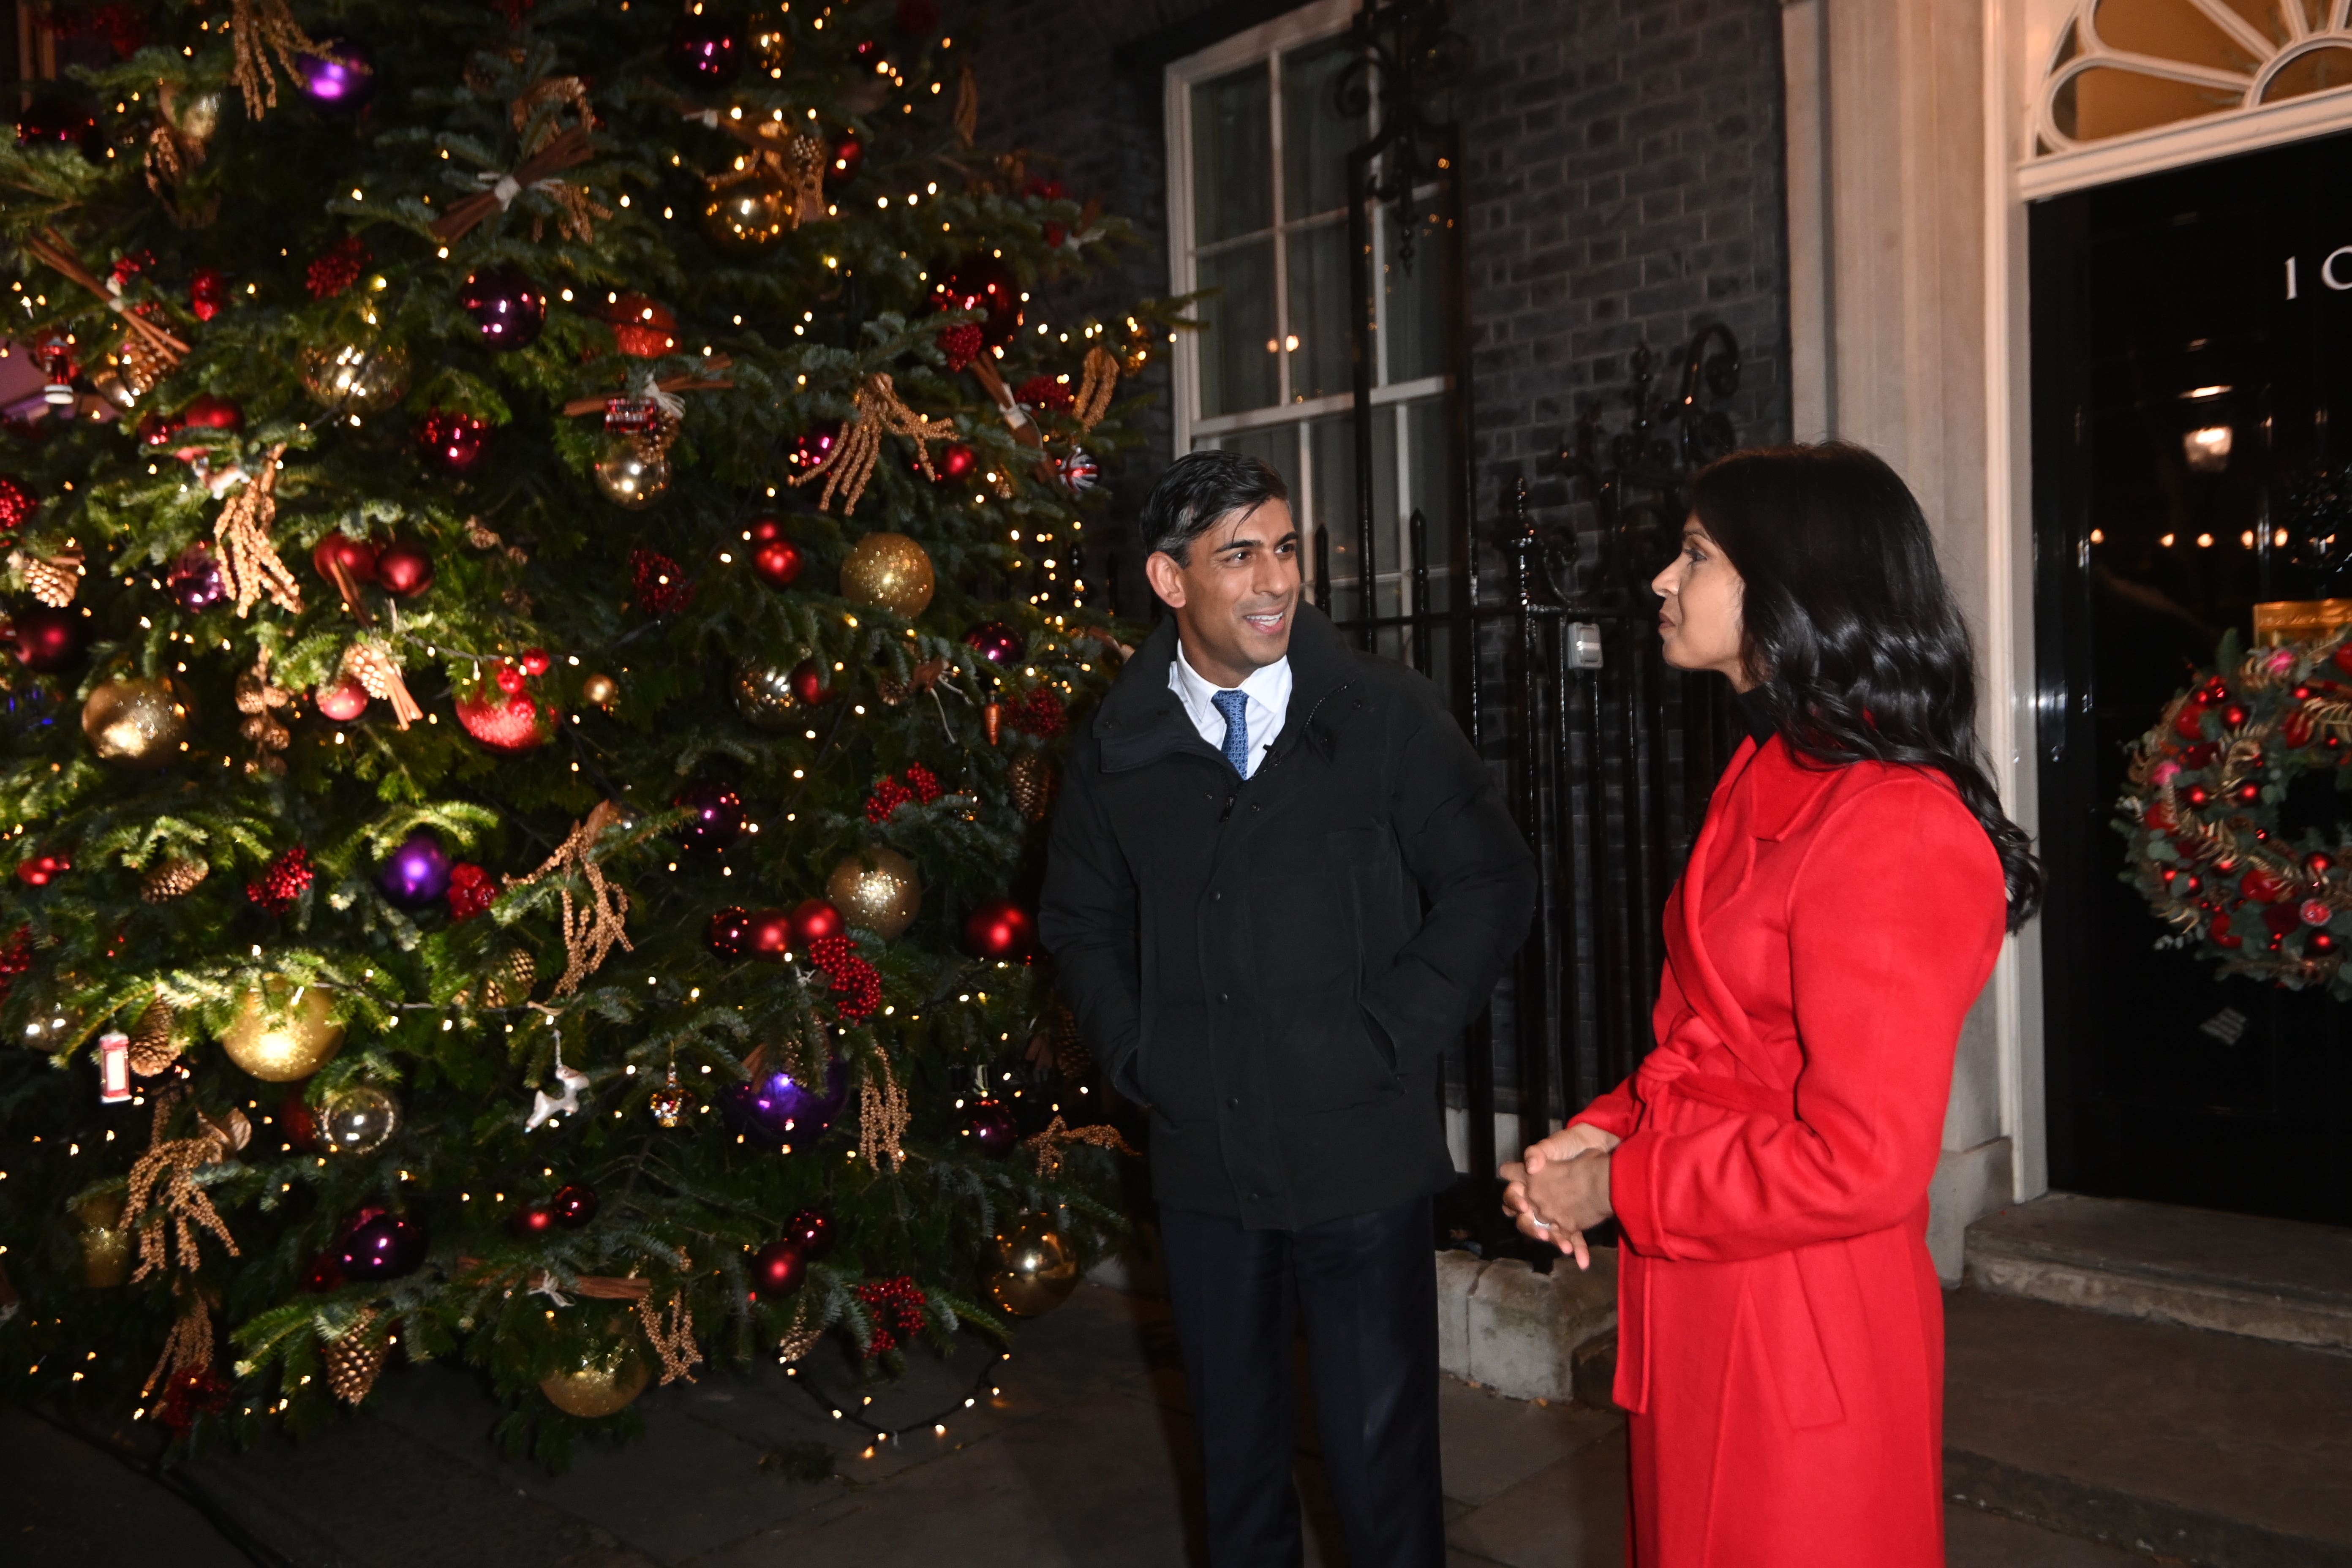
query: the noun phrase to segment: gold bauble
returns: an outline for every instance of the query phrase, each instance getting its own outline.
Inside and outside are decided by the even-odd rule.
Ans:
[[[135,770],[162,767],[178,757],[192,728],[193,710],[187,690],[169,679],[135,678],[110,680],[96,688],[85,703],[81,723],[87,738],[100,759]]]
[[[334,1057],[343,1037],[344,1026],[331,1020],[328,995],[316,986],[301,989],[299,1001],[280,1002],[265,997],[259,989],[246,992],[237,1016],[220,1038],[228,1059],[253,1078],[268,1082],[292,1082],[310,1076]]]
[[[135,1232],[121,1224],[126,1197],[121,1193],[96,1194],[74,1205],[73,1211],[81,1226],[79,1238],[81,1251],[83,1283],[91,1288],[114,1288],[127,1284],[133,1267],[136,1246]]]
[[[607,674],[593,673],[583,679],[581,689],[583,700],[600,707],[610,705],[619,695],[619,683]]]
[[[395,405],[405,394],[410,378],[407,351],[397,343],[364,341],[316,345],[304,350],[301,356],[302,381],[307,391],[325,408],[341,415],[370,414]]]
[[[737,665],[730,688],[737,709],[745,720],[762,730],[780,731],[792,724],[797,700],[792,687],[790,666],[751,659]]]
[[[990,1296],[1000,1309],[1016,1317],[1036,1317],[1061,1304],[1075,1290],[1080,1273],[1078,1259],[1067,1238],[1053,1225],[1051,1216],[1039,1211],[1018,1215],[995,1236],[996,1267],[988,1282]]]
[[[830,875],[826,896],[851,926],[870,930],[887,941],[898,939],[914,921],[921,909],[921,888],[915,865],[905,857],[886,847],[873,847],[845,858]]]
[[[613,1415],[632,1403],[650,1380],[645,1360],[625,1343],[588,1361],[576,1371],[551,1374],[541,1382],[541,1392],[560,1410],[580,1419],[593,1419]]]
[[[315,1115],[318,1141],[326,1152],[362,1156],[382,1149],[399,1130],[403,1116],[399,1102],[391,1093],[373,1084],[359,1084],[331,1093]]]
[[[845,562],[840,574],[843,595],[858,603],[887,610],[909,621],[921,614],[932,598],[937,581],[932,562],[921,545],[903,534],[884,531],[868,534],[860,539]]]
[[[794,58],[794,46],[782,6],[762,10],[752,22],[749,31],[749,39],[754,68],[777,80],[790,68]]]
[[[641,510],[651,505],[666,492],[671,483],[671,468],[667,455],[624,433],[610,435],[593,471],[597,488],[607,499],[628,510]]]
[[[743,258],[758,258],[772,250],[792,232],[794,226],[794,196],[791,187],[765,157],[746,157],[738,170],[707,178],[701,218],[705,234],[720,251]]]

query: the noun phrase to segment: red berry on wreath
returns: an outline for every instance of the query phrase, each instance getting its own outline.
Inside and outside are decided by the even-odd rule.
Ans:
[[[496,671],[495,681],[500,690],[510,697],[522,693],[525,686],[525,678],[520,670],[511,666],[502,666]]]
[[[2252,804],[2259,800],[2261,793],[2260,785],[2251,781],[2240,786],[2237,792],[2238,798],[2242,802]]]
[[[2336,943],[2329,932],[2323,931],[2312,932],[2306,942],[2307,950],[2315,954],[2328,954],[2334,952]]]
[[[2249,716],[2248,711],[2243,706],[2232,703],[2222,710],[2222,718],[2225,724],[2231,729],[2242,728],[2246,722]]]
[[[551,665],[551,656],[542,648],[532,647],[525,651],[520,659],[520,666],[526,675],[536,678],[546,674]]]
[[[452,868],[446,896],[451,921],[461,923],[487,911],[497,898],[497,888],[489,875],[480,865],[460,862]]]
[[[2334,863],[2332,858],[2323,851],[2315,851],[2305,857],[2305,863],[2306,869],[2315,876],[2322,875],[2331,868]]]
[[[37,499],[26,486],[14,478],[0,476],[0,544],[10,542],[31,517],[38,503]]]
[[[2184,796],[2193,807],[2201,807],[2208,804],[2210,798],[2209,792],[2201,785],[2192,785],[2184,792]]]

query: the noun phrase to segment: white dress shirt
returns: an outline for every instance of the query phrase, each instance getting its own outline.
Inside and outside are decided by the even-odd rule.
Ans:
[[[1253,776],[1283,728],[1293,687],[1292,672],[1286,657],[1254,671],[1237,689],[1247,696],[1247,765],[1243,776]],[[1224,748],[1227,721],[1211,700],[1221,689],[1196,672],[1186,659],[1180,637],[1170,676],[1170,686],[1204,741],[1221,754]]]

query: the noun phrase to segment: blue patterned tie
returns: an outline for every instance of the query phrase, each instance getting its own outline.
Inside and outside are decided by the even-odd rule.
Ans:
[[[1247,695],[1236,689],[1216,691],[1212,694],[1212,703],[1225,719],[1226,728],[1223,748],[1223,756],[1240,776],[1247,777],[1249,753],[1246,713]]]

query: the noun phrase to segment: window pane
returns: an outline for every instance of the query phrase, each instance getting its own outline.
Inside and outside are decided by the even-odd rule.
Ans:
[[[1194,85],[1192,91],[1192,144],[1196,244],[1208,244],[1269,227],[1272,220],[1271,105],[1268,73],[1262,64]]]
[[[1418,608],[1441,609],[1450,606],[1447,549],[1450,513],[1445,405],[1442,399],[1426,399],[1405,405],[1402,412],[1404,424],[1408,479],[1407,498],[1403,510],[1406,519],[1417,509],[1424,519],[1424,546],[1429,572],[1429,603]],[[1406,531],[1406,560],[1410,565],[1410,532]]]
[[[1444,221],[1434,213],[1417,209],[1409,271],[1398,242],[1401,233],[1393,207],[1380,214],[1384,247],[1382,264],[1386,328],[1386,374],[1391,384],[1442,374],[1440,284]]]
[[[1354,424],[1352,413],[1313,421],[1307,427],[1313,468],[1312,514],[1316,530],[1328,535],[1332,616],[1344,621],[1362,616]],[[1394,416],[1390,409],[1374,410],[1372,445],[1375,574],[1395,573],[1396,556]],[[1376,600],[1384,614],[1396,614],[1399,601],[1391,574]]]
[[[1202,290],[1215,290],[1202,300],[1198,313],[1205,324],[1200,345],[1202,416],[1211,416],[1272,405],[1278,401],[1272,237],[1200,259],[1197,282]]]
[[[1351,346],[1349,337],[1349,286],[1346,224],[1341,220],[1291,233],[1288,237],[1289,337],[1297,342],[1289,353],[1290,395],[1293,402],[1351,390]]]
[[[1346,203],[1346,153],[1365,138],[1362,120],[1342,118],[1334,103],[1337,81],[1354,56],[1343,37],[1294,51],[1283,58],[1285,217],[1293,220],[1343,208]]]
[[[1284,425],[1227,435],[1220,444],[1225,449],[1256,457],[1271,465],[1282,476],[1295,501],[1299,490],[1297,429],[1296,426]]]

